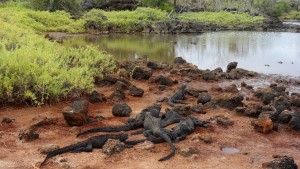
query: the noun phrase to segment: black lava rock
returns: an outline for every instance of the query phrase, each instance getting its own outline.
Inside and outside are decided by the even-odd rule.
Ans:
[[[112,114],[117,117],[129,117],[132,111],[132,109],[125,103],[118,103],[113,107],[112,112]]]

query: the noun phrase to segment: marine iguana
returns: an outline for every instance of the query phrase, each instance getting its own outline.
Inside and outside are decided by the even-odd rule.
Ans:
[[[94,149],[92,148],[102,148],[102,147],[106,142],[109,139],[118,139],[123,142],[128,139],[128,134],[123,133],[121,134],[110,134],[102,135],[91,137],[86,140],[79,142],[70,145],[53,151],[47,154],[46,158],[45,159],[41,164],[41,166],[43,166],[49,158],[68,152],[78,152],[76,153],[83,152],[90,152]]]
[[[205,127],[205,126],[208,122],[200,120],[195,117],[192,116],[185,119],[183,119],[171,130],[164,129],[164,132],[169,136],[172,141],[178,141],[183,140],[185,139],[187,135],[191,134],[195,129],[195,127]],[[135,145],[148,140],[154,143],[159,143],[166,142],[164,141],[166,140],[161,137],[154,137],[151,133],[147,133],[146,139],[137,140],[129,141],[125,141],[126,144],[131,145]]]
[[[165,129],[160,127],[160,118],[153,117],[151,114],[151,112],[146,112],[145,114],[144,127],[146,131],[144,133],[145,136],[148,137],[150,136],[148,135],[154,135],[154,136],[163,138],[169,145],[171,148],[171,153],[168,155],[158,160],[160,161],[164,161],[170,158],[175,155],[176,148],[172,143],[171,139],[170,138],[166,132],[164,132]]]
[[[174,107],[176,103],[177,104],[189,104],[183,101],[185,98],[184,93],[185,95],[185,91],[186,85],[184,85],[186,84],[182,85],[176,93],[172,96],[171,97],[170,99],[166,98],[166,97],[159,101],[159,102],[163,102],[167,101],[170,106]]]
[[[77,135],[77,137],[83,135],[90,134],[88,133],[103,132],[114,132],[127,131],[137,129],[142,127],[144,122],[146,112],[151,112],[151,113],[154,117],[158,117],[160,116],[161,104],[154,104],[154,105],[147,108],[143,110],[134,118],[129,118],[128,120],[124,125],[116,126],[101,127],[88,130],[82,132]]]
[[[176,112],[171,110],[172,109],[167,108],[165,109],[166,113],[167,114],[161,116],[164,116],[162,120],[160,122],[160,127],[163,128],[164,128],[170,125],[175,123],[179,123],[184,117],[183,117]],[[131,133],[131,135],[135,135],[142,134],[145,130],[145,128],[141,129]]]

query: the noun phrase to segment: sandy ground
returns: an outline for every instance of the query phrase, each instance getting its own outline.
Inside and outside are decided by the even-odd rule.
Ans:
[[[166,143],[156,144],[154,148],[150,150],[145,150],[135,146],[120,153],[115,155],[108,156],[101,152],[101,149],[95,149],[90,153],[66,153],[50,159],[44,168],[63,168],[90,169],[95,168],[108,169],[112,168],[117,169],[161,169],[165,168],[182,169],[216,169],[254,169],[261,168],[262,163],[273,160],[273,155],[284,155],[293,157],[298,165],[300,165],[300,134],[291,130],[285,125],[279,125],[278,131],[273,131],[269,134],[264,134],[256,132],[251,125],[252,118],[237,115],[235,112],[225,109],[208,109],[205,114],[193,114],[202,119],[208,119],[217,115],[223,115],[234,121],[234,125],[227,128],[214,124],[209,128],[197,128],[187,139],[173,144],[178,148],[176,149],[189,148],[199,149],[199,154],[188,157],[184,157],[177,153],[173,158],[164,162],[159,162],[158,159],[168,154],[170,150]],[[63,102],[53,105],[47,105],[40,107],[20,106],[22,107],[6,107],[0,108],[0,120],[4,117],[8,117],[15,120],[12,124],[0,124],[0,169],[22,169],[37,168],[39,164],[46,157],[37,150],[44,145],[55,144],[61,147],[86,139],[91,135],[77,138],[76,137],[76,131],[89,129],[95,127],[101,126],[122,124],[128,118],[115,118],[111,113],[113,104],[108,102],[104,103],[90,104],[89,109],[89,116],[95,116],[100,115],[106,118],[105,120],[85,125],[81,127],[69,127],[63,119],[62,112],[63,107],[68,106],[71,102]],[[144,89],[146,94],[141,98],[137,98],[127,95],[126,102],[133,110],[131,117],[135,117],[142,109],[153,104],[159,99],[170,96],[176,90],[183,81],[182,77],[175,77],[179,80],[179,84],[169,87],[165,91],[153,90],[149,90],[149,85],[147,81],[139,81],[133,80],[132,83]],[[37,131],[40,135],[39,139],[29,142],[23,142],[18,139],[18,134],[21,129],[26,129],[36,121],[39,117],[58,118],[57,124],[47,125],[39,127]],[[209,90],[212,95],[216,94],[210,90],[212,85],[217,83],[221,86],[225,86],[233,83],[240,85],[240,81],[248,81],[246,79],[235,81],[206,82],[202,80],[196,80],[186,84],[190,87]],[[114,87],[99,87],[97,90],[107,96],[114,91]],[[198,136],[212,136],[213,142],[209,144],[198,139],[194,139]],[[221,151],[221,147],[237,148],[239,152],[231,154]],[[249,83],[255,83],[262,82],[265,78],[259,79],[248,79]],[[242,89],[241,93],[247,97],[252,97],[251,92]],[[187,101],[195,104],[196,98],[189,96]],[[130,136],[131,141],[132,140],[144,137],[142,136]],[[164,103],[163,108],[169,107]],[[163,72],[156,72],[157,75]]]

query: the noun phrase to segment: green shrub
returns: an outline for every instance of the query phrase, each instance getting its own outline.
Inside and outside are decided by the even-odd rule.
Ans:
[[[45,11],[36,11],[24,8],[7,7],[5,8],[0,8],[0,18],[6,19],[5,20],[5,21],[22,26],[33,28],[38,31],[56,31],[72,33],[76,33],[83,32],[85,31],[84,27],[85,21],[82,19],[77,20],[71,19],[71,15],[70,14],[63,11],[58,11],[50,13],[51,12]]]
[[[291,11],[288,13],[282,14],[284,15],[280,18],[284,19],[288,19],[286,20],[291,19],[295,19],[300,20],[300,11]]]
[[[242,27],[255,26],[259,25],[263,23],[264,18],[260,16],[253,17],[246,13],[239,14],[235,14],[228,12],[190,12],[186,13],[183,13],[178,15],[178,19],[179,18],[186,22],[193,22],[193,21],[206,23],[207,24],[215,24],[220,26],[237,27]]]
[[[157,9],[140,7],[133,11],[113,11],[109,12],[101,10],[94,9],[85,14],[83,17],[86,21],[93,21],[98,23],[100,27],[99,29],[112,29],[116,31],[128,32],[131,31],[137,31],[146,26],[149,25],[159,22],[167,21],[168,19],[167,12]]]
[[[290,6],[288,2],[284,1],[280,1],[276,3],[272,8],[272,15],[278,17],[282,15],[284,13],[288,11],[289,7]]]
[[[169,12],[174,9],[172,4],[168,1],[170,0],[142,0],[142,5],[146,7],[158,8]]]
[[[0,11],[0,26],[1,24],[0,34],[0,102],[6,102],[10,101],[19,102],[30,102],[35,105],[51,102],[55,102],[62,98],[68,97],[75,93],[81,94],[84,92],[90,92],[94,87],[93,82],[95,76],[101,76],[105,73],[113,70],[115,66],[114,61],[110,55],[100,52],[95,48],[90,46],[83,48],[64,47],[59,44],[44,39],[42,35],[38,35],[35,29],[42,30],[49,26],[56,27],[56,24],[47,21],[48,16],[40,15],[41,14],[48,14],[47,12],[40,13],[35,11],[25,10],[16,11],[12,14],[10,9],[1,8]],[[40,23],[41,29],[37,28]],[[25,18],[26,22],[24,22],[23,17]],[[30,17],[27,15],[35,15]]]

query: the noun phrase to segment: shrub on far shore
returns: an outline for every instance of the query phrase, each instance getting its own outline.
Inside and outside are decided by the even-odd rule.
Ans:
[[[246,27],[250,26],[255,25],[255,26],[263,24],[264,17],[260,16],[252,16],[247,13],[236,14],[229,12],[186,12],[188,13],[183,13],[178,15],[178,18],[184,20],[182,21],[191,22],[195,21],[198,22],[202,22],[208,24],[215,24],[220,26],[237,27]]]
[[[291,11],[291,12],[283,14],[284,15],[280,18],[283,19],[290,20],[297,19],[295,20],[300,20],[300,11]]]
[[[85,14],[83,17],[87,22],[92,21],[97,23],[99,27],[98,29],[106,30],[111,29],[124,32],[135,31],[139,30],[147,26],[147,25],[151,25],[160,22],[164,22],[168,20],[167,12],[157,9],[140,7],[133,11],[109,11],[111,12],[100,10],[94,9]]]

